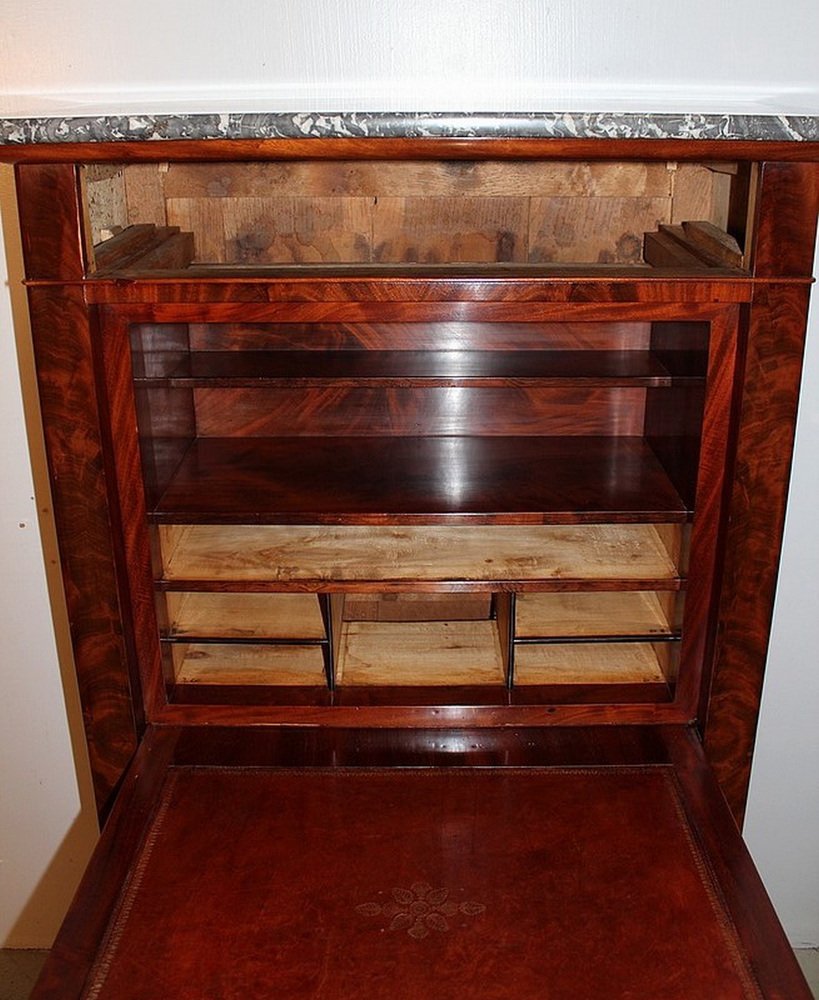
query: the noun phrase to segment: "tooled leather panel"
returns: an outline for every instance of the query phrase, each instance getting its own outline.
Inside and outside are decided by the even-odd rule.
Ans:
[[[617,1000],[677,1000],[760,997],[707,868],[685,823],[670,767],[588,769],[368,769],[289,771],[183,768],[170,772],[160,807],[122,898],[85,994],[88,1000],[243,1000],[250,998],[291,998],[431,1000],[463,996],[476,1000]]]

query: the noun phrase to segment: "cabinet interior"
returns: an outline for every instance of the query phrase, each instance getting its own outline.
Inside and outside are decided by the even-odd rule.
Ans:
[[[379,267],[502,264],[521,267],[576,265],[710,267],[741,267],[755,180],[749,167],[731,163],[497,160],[465,161],[367,161],[296,160],[279,162],[90,164],[83,172],[91,269],[107,271],[112,247],[100,254],[93,247],[135,225],[142,228],[139,268],[175,270],[199,266],[245,268],[334,265]],[[135,266],[127,254],[117,265]]]
[[[253,308],[231,307],[156,312],[163,285],[146,285],[107,333],[127,340],[150,560],[150,591],[134,631],[154,635],[151,656],[171,702],[206,704],[615,704],[673,702],[681,672],[701,668],[705,599],[686,617],[692,531],[714,532],[716,512],[697,516],[701,450],[713,352],[712,322],[685,307],[576,309],[570,304],[547,320],[521,298],[512,309],[492,301],[465,311],[423,284],[440,273],[534,282],[555,275],[633,277],[742,277],[757,174],[749,165],[675,162],[297,160],[280,162],[92,164],[82,169],[90,277],[103,282],[188,282],[195,302],[200,282],[243,282]],[[267,281],[280,282],[270,320],[256,300]],[[309,282],[357,280],[363,292]],[[697,584],[710,592],[709,570]]]
[[[424,701],[669,701],[673,699],[683,642],[690,531],[696,508],[698,465],[708,367],[710,324],[702,321],[579,322],[131,323],[128,327],[163,668],[171,698],[180,701]]]

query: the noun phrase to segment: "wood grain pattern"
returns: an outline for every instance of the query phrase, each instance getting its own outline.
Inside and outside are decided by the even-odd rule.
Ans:
[[[355,590],[355,584],[403,582],[403,589],[414,589],[412,582],[460,581],[468,582],[526,580],[530,581],[569,580],[631,582],[633,590],[646,579],[664,581],[671,590],[678,573],[652,525],[623,525],[439,527],[373,527],[313,528],[270,526],[159,525],[166,580],[175,582],[209,580],[227,583],[273,583],[284,591],[291,583],[298,589],[318,588]]]
[[[719,632],[710,692],[703,691],[704,742],[708,756],[738,824],[744,816],[779,560],[799,392],[807,310],[807,287],[757,286],[750,314],[729,523],[725,542],[723,583],[719,606]],[[749,249],[754,274],[774,280],[779,276],[808,275],[812,268],[819,201],[819,167],[815,164],[764,163],[762,170],[753,225],[754,246]]]
[[[674,623],[677,615],[669,599],[675,600],[678,596],[671,593],[638,592],[589,593],[521,594],[516,601],[516,637],[552,636],[563,637],[622,635],[668,635],[678,626]]]
[[[772,592],[790,441],[788,424],[793,417],[796,357],[804,316],[804,287],[810,266],[807,248],[814,229],[810,208],[816,202],[816,167],[775,163],[765,166],[756,223],[755,278],[751,280],[717,269],[707,272],[682,266],[658,274],[656,269],[635,266],[563,269],[556,267],[516,269],[514,265],[485,268],[340,269],[332,275],[326,267],[260,271],[249,257],[247,268],[198,270],[181,281],[170,271],[158,271],[151,280],[88,281],[81,289],[83,244],[76,210],[76,179],[71,168],[34,164],[39,152],[31,151],[32,164],[20,170],[21,188],[55,193],[75,206],[48,219],[45,204],[22,193],[36,239],[29,245],[30,275],[34,280],[78,282],[75,304],[79,310],[84,294],[89,302],[123,303],[134,321],[212,324],[221,320],[245,324],[241,337],[256,336],[258,331],[247,332],[251,323],[312,323],[339,324],[334,331],[327,331],[328,340],[350,345],[356,339],[344,327],[354,323],[407,325],[411,319],[415,330],[422,323],[514,322],[599,321],[641,324],[685,318],[706,320],[722,331],[719,350],[713,354],[710,401],[706,405],[706,428],[692,551],[692,585],[687,603],[686,644],[680,692],[687,719],[692,717],[701,668],[705,666],[699,716],[706,726],[706,743],[726,775],[736,801],[738,784],[730,782],[743,767],[742,755],[748,753],[749,718],[756,713],[759,673],[767,631],[768,602]],[[398,155],[422,159],[434,156],[464,157],[464,162],[443,167],[430,161],[417,165],[396,164],[396,168],[416,169],[420,186],[430,185],[412,198],[421,205],[427,195],[450,203],[455,196],[445,185],[451,183],[459,198],[499,202],[505,199],[533,198],[551,202],[556,221],[548,234],[552,243],[564,238],[567,248],[577,235],[568,233],[569,216],[562,217],[553,203],[555,198],[574,203],[573,219],[578,220],[577,202],[586,203],[585,191],[577,198],[573,185],[597,186],[594,193],[598,212],[618,201],[669,202],[669,182],[676,188],[677,204],[669,206],[672,216],[686,199],[691,204],[719,201],[726,181],[705,177],[700,166],[677,170],[680,177],[688,170],[691,183],[687,191],[659,160],[643,173],[644,189],[632,198],[624,198],[621,188],[604,190],[601,185],[625,182],[612,165],[585,163],[575,173],[562,173],[559,192],[520,193],[524,175],[534,176],[541,164],[526,161],[526,157],[567,155],[567,150],[578,156],[587,148],[590,157],[628,155],[643,151],[659,158],[672,147],[660,140],[654,145],[612,142],[605,145],[571,141],[557,143],[466,140],[383,142],[330,140],[327,144],[290,141],[255,144],[161,144],[163,154],[193,157],[195,149],[207,158],[221,147],[223,156],[229,147],[239,157],[304,156],[308,149],[317,151],[312,164],[270,164],[252,168],[251,174],[279,177],[280,191],[250,197],[292,204],[285,214],[297,221],[290,226],[308,255],[323,236],[314,237],[310,222],[296,211],[297,192],[284,193],[284,187],[296,178],[322,174],[325,184],[349,184],[346,196],[328,190],[327,198],[338,205],[346,201],[396,198],[394,193],[363,194],[369,177],[378,175],[380,164],[373,162],[391,151]],[[121,374],[126,370],[127,343],[123,337],[116,346],[104,345],[108,397],[101,400],[104,419],[107,405],[112,408],[117,444],[116,465],[109,470],[118,478],[124,541],[132,571],[129,580],[118,580],[123,608],[133,604],[137,609],[137,624],[130,637],[128,623],[123,623],[129,643],[151,654],[151,639],[145,637],[153,626],[155,614],[147,544],[139,502],[131,498],[139,461],[136,440],[131,438],[133,409]],[[719,528],[724,510],[723,473],[731,442],[725,435],[725,418],[732,390],[733,332],[723,305],[748,302],[753,297],[748,373],[750,378],[739,436],[739,478],[731,513],[743,531],[750,523],[750,541],[728,534],[729,567],[723,599],[724,654],[718,657],[711,716],[704,718],[713,628],[711,590],[722,551]],[[627,575],[627,579],[579,576],[567,575],[562,560],[555,566],[550,559],[563,560],[560,544],[544,558],[542,539],[533,562],[527,562],[533,554],[523,546],[518,564],[506,568],[495,581],[486,568],[495,551],[477,553],[482,575],[474,579],[450,578],[448,566],[435,578],[421,580],[419,589],[486,589],[497,584],[502,591],[510,586],[559,588],[612,588],[679,587],[682,557],[676,554],[683,533],[677,527],[653,529],[658,548],[667,565],[663,576]],[[545,706],[486,705],[487,714],[461,715],[479,724],[504,725],[528,718],[542,723],[560,721],[576,724],[582,719],[611,722],[618,714],[624,719],[675,718],[678,706],[641,704],[574,704],[564,701],[552,717]],[[191,578],[191,588],[270,590],[277,588],[326,591],[334,586],[329,577],[336,567],[323,566],[313,578],[272,580],[269,564],[264,567],[265,577],[253,577],[271,554],[262,543],[256,552],[259,564],[239,579]],[[253,707],[237,705],[165,706],[162,693],[147,691],[151,713],[166,720],[183,718],[201,723],[223,719],[244,724],[253,719]],[[430,703],[426,715],[386,703],[359,706],[370,713],[360,717],[381,725],[391,718],[410,723],[434,716],[435,706]],[[258,718],[266,721],[321,720],[321,704],[294,704],[278,709],[275,705],[261,706]],[[720,144],[718,154],[757,158],[780,148],[765,144],[748,144]],[[502,181],[503,170],[476,169],[467,157],[484,154],[493,149],[498,158],[520,157],[502,165],[509,175]],[[370,570],[361,589],[380,593],[405,587],[407,580],[394,577],[379,581]],[[739,574],[745,565],[762,567],[760,594],[746,595]],[[209,203],[239,201],[248,209],[248,193],[239,191],[232,180],[216,196],[203,199]],[[411,419],[410,409],[402,406],[399,395],[382,395],[381,410],[391,419],[394,411],[405,421]],[[675,159],[708,155],[716,145],[673,143]],[[358,175],[324,158],[343,152],[362,156]],[[215,213],[191,228],[210,228],[216,240],[225,240],[224,214],[217,224]],[[144,152],[146,159],[158,154],[158,150],[121,144],[118,151],[125,158]],[[303,556],[295,545],[291,549],[274,553],[274,560],[285,556],[298,566]],[[170,172],[158,171],[153,191],[137,197],[154,197],[157,187],[168,184]],[[578,685],[577,700],[602,697],[589,686]],[[800,144],[799,155],[808,158],[819,156],[816,144]],[[349,714],[333,718],[333,724],[355,717],[355,704],[337,705]],[[354,413],[356,405],[371,406],[372,399],[345,400],[348,415]],[[762,515],[747,510],[762,497],[771,509]],[[764,471],[761,466],[767,459],[765,434],[777,453]],[[780,362],[778,337],[782,340],[784,375],[769,374]],[[622,556],[628,547],[610,535],[607,542]],[[341,579],[337,586],[340,590],[357,588],[362,581]],[[376,552],[377,556],[397,565],[404,555]],[[228,396],[214,396],[213,411],[226,408]],[[417,554],[418,564],[437,548],[427,540],[428,549]],[[593,235],[605,226],[586,220],[585,227]],[[636,169],[630,172],[628,183],[643,184]],[[160,586],[180,587],[189,581],[161,581]],[[288,333],[273,332],[272,339],[281,345]],[[459,707],[451,702],[444,706],[455,719]],[[554,575],[544,581],[529,575],[551,571]],[[113,151],[102,147],[93,150],[104,158]],[[183,550],[185,534],[186,528],[175,535]],[[306,407],[325,405],[316,395]],[[373,332],[366,325],[360,337],[365,341]],[[657,445],[661,458],[668,463],[668,451]],[[666,188],[651,187],[662,175]],[[504,715],[504,708],[530,713]],[[766,532],[768,553],[760,555]],[[489,187],[480,192],[480,174]],[[409,344],[416,334],[410,332],[402,343]],[[765,418],[760,415],[765,406],[773,414]],[[112,499],[114,522],[120,516]],[[244,247],[251,258],[263,241],[258,248]],[[186,199],[184,192],[177,192],[176,202]],[[200,209],[185,208],[191,217]],[[158,407],[167,416],[174,409]],[[703,183],[712,181],[710,195]],[[41,238],[47,228],[52,240]],[[204,566],[211,554],[202,552]],[[676,221],[691,221],[679,214]],[[34,287],[33,296],[45,290]],[[575,395],[573,407],[583,398]],[[115,523],[114,548],[118,545]],[[738,722],[731,712],[743,716]],[[304,534],[299,544],[309,542]],[[756,565],[752,550],[758,550]],[[143,678],[152,683],[150,672]],[[57,159],[65,151],[56,149]],[[121,312],[113,323],[121,323]],[[394,332],[385,333],[387,342]],[[436,220],[430,219],[430,232]],[[784,156],[794,155],[792,148]]]
[[[86,270],[86,243],[82,229],[79,199],[79,183],[75,169],[71,164],[29,165],[17,168],[15,175],[23,251],[27,279],[70,280],[81,279]]]
[[[513,437],[509,436],[373,437],[352,435],[347,437],[231,438],[199,438],[190,447],[151,513],[152,522],[304,524],[557,523],[610,521],[684,522],[690,513],[648,445],[639,437]]]
[[[528,365],[531,351],[640,352],[650,346],[651,327],[649,323],[636,321],[560,322],[418,322],[408,317],[406,322],[308,323],[231,322],[193,323],[189,324],[191,349],[196,352],[318,351],[323,352],[355,351],[390,352],[484,352],[495,351],[520,353],[526,351],[518,363]]]
[[[223,261],[225,257],[225,226],[224,215],[221,204],[214,200],[176,199],[164,205],[165,214],[170,224],[177,226],[183,231],[192,233],[194,238],[194,258],[198,260]]]
[[[732,267],[741,267],[743,262],[743,255],[742,250],[735,239],[718,227],[707,221],[685,221],[682,225],[686,238],[705,259],[711,263]]]
[[[268,701],[263,695],[250,706],[239,688],[239,701],[211,697],[204,704],[172,702],[157,714],[157,722],[163,726],[225,726],[243,729],[249,726],[313,726],[340,728],[357,726],[378,729],[397,727],[444,729],[459,725],[484,732],[499,727],[607,727],[613,725],[634,725],[687,724],[685,716],[672,702],[667,685],[546,685],[516,688],[513,692],[482,686],[446,689],[440,688],[430,696],[429,689],[400,687],[339,689],[331,695],[313,690],[311,698],[292,701],[278,698],[274,688]],[[450,689],[454,697],[442,698],[441,693]],[[205,690],[205,686],[192,686],[192,691]],[[370,700],[369,692],[375,692],[377,697]]]
[[[320,648],[316,646],[285,646],[206,643],[172,644],[171,649],[175,682],[184,685],[214,685],[231,684],[245,686],[325,686],[324,662]],[[252,700],[252,691],[245,696]]]
[[[125,184],[127,213],[129,224],[148,223],[161,227],[168,225],[166,206],[163,191],[165,177],[167,173],[167,164],[157,165],[149,163],[129,163],[123,173]]]
[[[317,600],[311,595],[169,593],[165,594],[168,610],[169,634],[175,637],[276,638],[323,638],[324,630]]]
[[[89,282],[85,287],[86,300],[94,304],[150,305],[150,318],[161,322],[164,306],[194,306],[188,312],[163,313],[172,321],[208,322],[218,318],[212,308],[229,304],[235,320],[278,322],[452,322],[531,322],[565,320],[567,304],[571,304],[574,321],[628,318],[637,320],[679,318],[681,308],[751,301],[754,284],[731,269],[709,269],[707,282],[701,269],[667,273],[661,281],[652,269],[610,265],[594,267],[535,266],[491,265],[482,273],[478,265],[456,268],[409,267],[404,269],[307,268],[262,270],[255,273],[188,268],[186,274],[122,275],[130,280]]]
[[[101,812],[107,810],[112,793],[136,747],[139,711],[132,702],[132,683],[120,603],[120,590],[104,469],[103,448],[88,313],[80,289],[32,288],[28,295],[53,504],[59,539],[64,587],[97,804]],[[17,177],[27,272],[31,276],[72,277],[84,271],[84,243],[80,229],[76,177],[71,166],[20,167]]]
[[[372,225],[369,205],[366,199],[315,198],[303,196],[296,198],[254,198],[222,201],[225,243],[224,261],[240,263],[309,262],[355,262],[371,260]]]
[[[447,197],[473,195],[487,197],[556,196],[601,196],[668,197],[671,183],[666,163],[629,162],[589,163],[580,162],[474,161],[386,161],[374,163],[363,160],[318,161],[310,159],[292,162],[220,163],[172,163],[161,173],[159,166],[127,165],[126,177],[134,170],[152,170],[163,177],[165,198],[233,198],[267,196],[302,196],[306,190],[317,197]]]
[[[366,595],[340,595],[343,603],[343,621],[381,621],[386,622],[482,620],[490,618],[491,596],[484,594],[376,594]]]
[[[456,198],[425,197],[418,199],[399,197],[382,197],[377,200],[373,215],[373,261],[385,263],[397,262],[433,264],[459,262],[527,261],[529,221],[527,200],[519,198],[460,196]]]
[[[669,221],[673,224],[680,224],[686,221],[708,221],[722,229],[727,227],[732,178],[731,174],[712,170],[705,166],[697,164],[678,164],[677,169],[672,172],[672,212]]]
[[[543,387],[667,387],[680,380],[705,377],[695,352],[672,351],[662,360],[650,351],[561,351],[556,349],[519,351],[483,350],[479,351],[413,350],[282,350],[202,351],[186,355],[170,350],[141,352],[138,380],[150,379],[152,387],[241,388],[338,388],[342,387],[409,388],[451,387],[456,388]]]
[[[739,822],[744,812],[769,635],[783,527],[803,352],[807,296],[803,289],[777,287],[757,291],[750,320],[736,458],[719,609],[720,630],[704,730],[705,745],[709,760]]]
[[[130,341],[126,322],[107,325],[104,321],[98,332],[97,344],[99,371],[100,408],[107,425],[108,467],[112,492],[116,497],[115,537],[119,546],[124,613],[133,637],[133,661],[139,673],[143,707],[149,720],[167,700],[161,663],[153,583],[153,565],[157,557],[146,527],[146,496],[142,478],[142,457],[136,424]],[[178,440],[173,440],[173,449],[178,448]]]
[[[609,197],[585,201],[575,198],[560,198],[532,199],[528,259],[536,263],[595,262],[606,264],[635,264],[641,262],[644,232],[654,230],[671,216],[671,202],[669,198],[623,198]]]
[[[161,245],[170,237],[179,234],[178,227],[157,227],[151,224],[137,224],[129,227],[101,243],[97,244],[93,249],[93,265],[94,273],[99,276],[106,273],[126,269],[132,264]]]
[[[340,436],[507,435],[564,436],[589,435],[636,436],[641,434],[645,401],[645,389],[629,387],[615,389],[605,388],[374,388],[357,386],[348,388],[315,388],[193,389],[198,431],[202,438],[221,437],[261,438],[307,436],[319,437]]]
[[[486,684],[502,687],[504,683],[504,672],[496,625],[493,621],[443,622],[346,622],[343,628],[336,678],[338,686],[364,686],[399,685],[431,687]]]
[[[678,703],[689,706],[692,719],[699,716],[710,680],[716,625],[722,537],[728,515],[729,477],[734,428],[732,423],[736,373],[741,344],[738,309],[727,309],[712,322],[709,343],[709,367],[703,415],[696,486],[696,508],[687,559],[688,579],[678,691]]]
[[[130,671],[120,605],[120,585],[106,482],[88,315],[77,291],[31,289],[29,299],[40,398],[67,608],[98,808],[103,811],[137,745],[139,707],[132,705],[134,679]]]
[[[664,163],[633,163],[427,162],[308,161],[241,164],[172,164],[166,171],[159,167],[153,193],[165,202],[168,218],[194,229],[200,261],[271,263],[278,261],[449,261],[604,260],[639,261],[638,237],[658,219],[671,221],[671,174]],[[580,230],[550,216],[561,215],[563,201],[572,216],[586,218]],[[144,197],[144,184],[137,189],[137,197]],[[197,233],[203,223],[210,233]]]
[[[182,270],[186,269],[193,259],[194,249],[194,243],[192,234],[188,232],[179,232],[171,235],[159,245],[137,258],[130,266],[141,271],[176,269]]]
[[[148,218],[166,217],[195,233],[199,261],[265,264],[284,262],[419,261],[429,263],[460,261],[591,261],[639,263],[643,234],[660,223],[697,218],[726,225],[731,176],[694,165],[653,163],[403,162],[309,162],[158,165],[150,187],[140,174],[133,191],[141,208],[148,190],[162,205],[145,206]]]
[[[529,645],[519,647],[515,654],[515,684],[522,686],[553,684],[663,684],[671,675],[667,662],[671,644],[629,643],[585,643]]]
[[[811,275],[817,225],[817,209],[819,205],[819,165],[807,163],[795,164],[767,162],[762,166],[756,202],[756,217],[754,221],[754,247],[751,255],[753,274],[757,276],[770,278],[794,276],[803,277]]]
[[[657,267],[698,267],[701,259],[682,243],[674,238],[668,231],[669,226],[656,232],[646,232],[643,241],[643,258],[647,264]]]

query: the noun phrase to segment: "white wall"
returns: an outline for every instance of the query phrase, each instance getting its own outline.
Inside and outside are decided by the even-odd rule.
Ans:
[[[819,531],[816,514],[819,509],[819,292],[815,292],[812,304],[785,537],[761,716],[745,829],[747,841],[793,943],[799,947],[819,945],[819,702]],[[813,273],[819,275],[819,247]]]
[[[218,0],[150,0],[118,4],[100,0],[0,0],[0,116],[169,110],[509,110],[757,111],[819,114],[819,5],[813,0],[682,0],[674,4],[642,0],[249,0],[234,5]],[[0,718],[0,780],[4,788],[0,880],[15,869],[13,892],[0,881],[0,939],[10,925],[30,943],[46,943],[55,916],[31,921],[32,907],[21,913],[27,884],[33,888],[75,821],[77,806],[58,670],[50,637],[28,474],[23,456],[20,392],[13,377],[12,334],[7,306],[0,301],[0,417],[2,421],[4,485],[0,547],[4,567],[0,596],[0,682],[8,725]],[[819,395],[819,350],[814,342],[807,375],[814,389],[801,424],[792,509],[749,818],[751,844],[795,942],[819,944],[819,916],[812,901],[819,898],[819,745],[816,738],[819,616],[810,601],[817,588],[819,530],[811,513],[819,507],[819,429],[815,403]]]
[[[817,110],[816,41],[819,36],[819,13],[815,0],[679,0],[665,4],[656,0],[371,0],[186,0],[113,3],[108,0],[0,0],[0,90],[19,114],[88,103],[95,108],[118,109],[166,103],[210,110],[259,102],[274,110],[569,110],[631,107],[639,111],[727,109],[758,103],[777,113]]]

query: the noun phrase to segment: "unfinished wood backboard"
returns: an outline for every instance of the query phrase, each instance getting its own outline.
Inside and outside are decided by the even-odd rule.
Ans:
[[[681,163],[404,161],[400,162],[300,161],[293,162],[94,165],[85,168],[86,198],[94,243],[129,225],[143,223],[172,226],[194,233],[197,262],[260,265],[279,263],[446,263],[469,262],[561,263],[640,263],[643,234],[665,224],[704,220],[726,229],[733,168]]]

